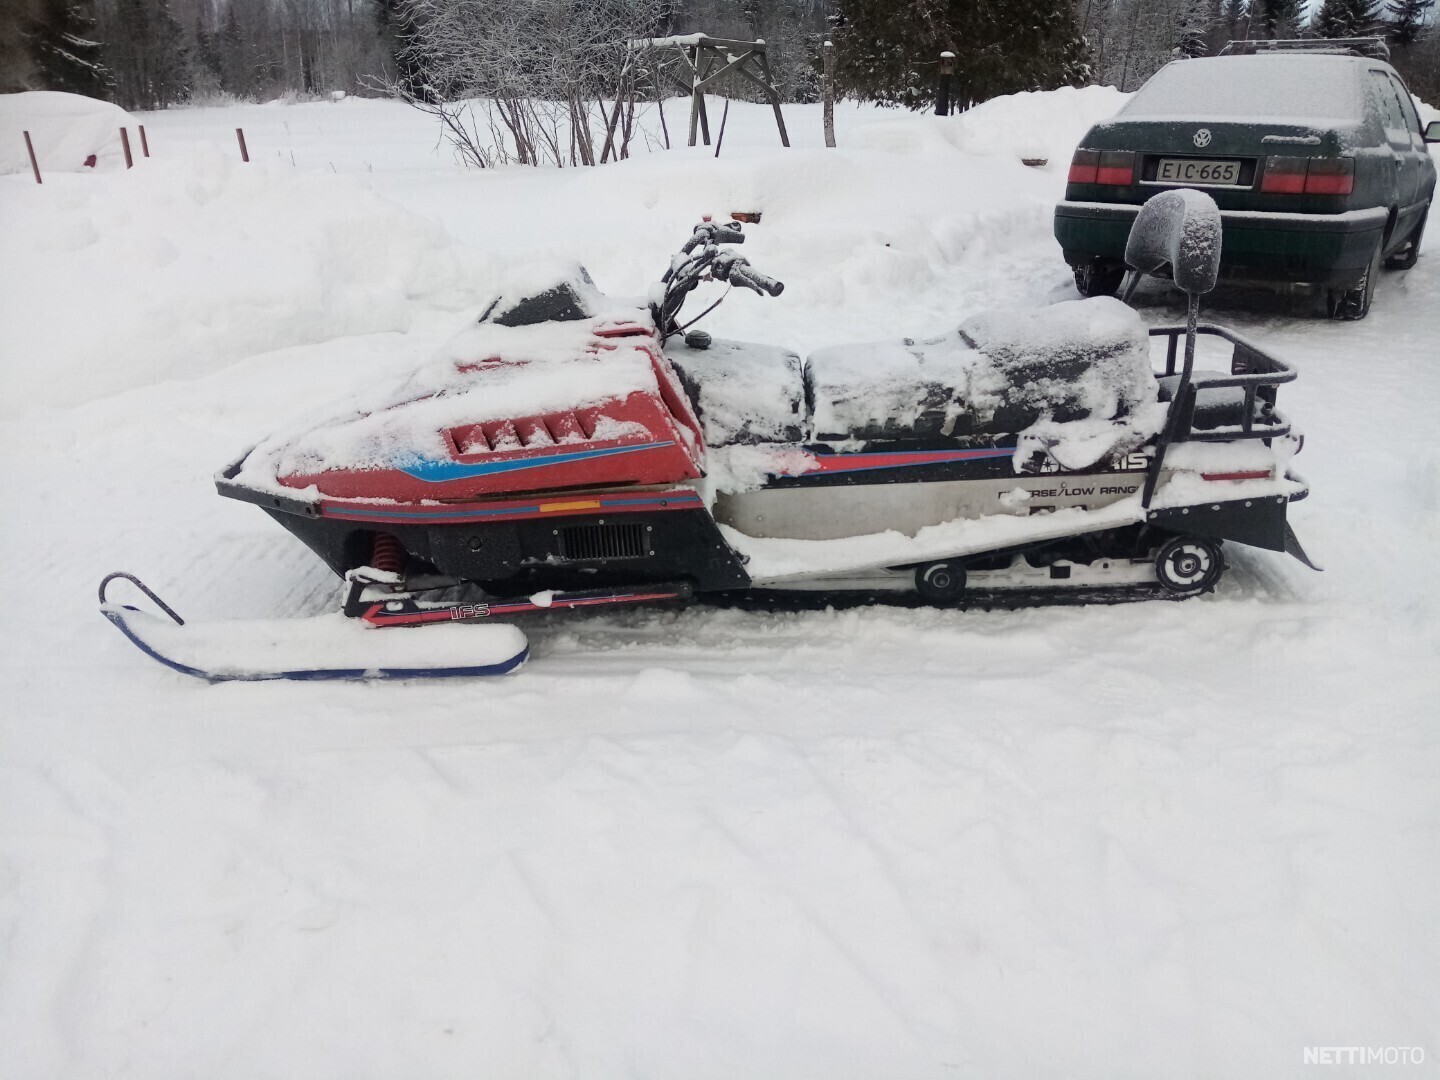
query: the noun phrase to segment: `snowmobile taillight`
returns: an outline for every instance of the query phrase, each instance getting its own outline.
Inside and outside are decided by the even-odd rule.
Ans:
[[[1354,158],[1311,158],[1270,156],[1265,159],[1265,166],[1260,186],[1262,192],[1284,194],[1347,195],[1354,190]]]
[[[1069,183],[1097,184],[1115,186],[1130,186],[1133,182],[1135,153],[1127,151],[1101,151],[1078,149],[1074,153],[1068,176]]]
[[[1207,481],[1229,481],[1267,479],[1271,477],[1271,470],[1258,470],[1218,473],[1202,473],[1202,478]]]

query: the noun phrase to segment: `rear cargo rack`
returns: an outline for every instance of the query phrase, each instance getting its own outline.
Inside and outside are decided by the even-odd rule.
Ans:
[[[1194,373],[1185,391],[1186,399],[1173,405],[1181,411],[1172,441],[1230,441],[1238,439],[1269,439],[1289,434],[1291,421],[1275,407],[1279,385],[1295,380],[1297,374],[1294,368],[1228,328],[1202,323],[1196,327],[1197,334],[1220,338],[1233,344],[1229,376]],[[1240,423],[1201,430],[1194,429],[1195,406],[1200,390],[1238,387],[1244,391],[1244,404]],[[1149,336],[1167,338],[1165,372],[1157,378],[1176,376],[1180,369],[1180,344],[1187,334],[1184,326],[1150,327]],[[1257,412],[1265,419],[1263,423],[1256,424]]]
[[[1345,38],[1261,39],[1228,41],[1216,55],[1252,55],[1275,52],[1296,52],[1339,55],[1355,55],[1385,61],[1390,59],[1389,47],[1380,37],[1352,37]]]

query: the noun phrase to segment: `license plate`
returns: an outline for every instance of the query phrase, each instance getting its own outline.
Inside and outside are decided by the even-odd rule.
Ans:
[[[1159,161],[1156,178],[1157,182],[1203,186],[1238,186],[1241,162],[1232,160],[1178,159],[1163,159]]]

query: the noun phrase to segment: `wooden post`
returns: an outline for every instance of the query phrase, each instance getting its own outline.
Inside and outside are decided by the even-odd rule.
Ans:
[[[940,76],[937,90],[936,115],[945,116],[950,114],[951,92],[955,63],[955,53],[948,51],[943,51],[940,55]]]
[[[834,85],[834,47],[832,42],[827,40],[823,43],[822,50],[824,74],[823,79],[823,121],[825,146],[833,149],[836,145],[834,130],[833,94]]]
[[[133,158],[127,128],[121,126],[120,131],[123,152],[127,169],[133,168]]]
[[[766,53],[757,49],[756,58],[764,78],[764,82],[768,90],[768,96],[772,106],[782,144],[786,149],[790,146],[781,108],[779,96],[774,88],[775,84]],[[764,39],[757,39],[756,46],[764,46]]]
[[[725,105],[722,114],[722,118],[716,142],[714,157],[719,157],[728,114],[728,109],[730,100],[727,96],[725,100]]]
[[[144,125],[138,125],[143,157],[148,158],[150,155],[148,148],[148,142],[145,130]]]
[[[36,156],[31,139],[30,133],[27,129],[23,133],[34,175],[37,184],[43,184]]]
[[[236,133],[238,142],[243,162],[249,162],[248,151],[244,134],[242,128],[236,127]]]

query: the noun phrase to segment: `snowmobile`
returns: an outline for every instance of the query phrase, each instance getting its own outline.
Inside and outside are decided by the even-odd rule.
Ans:
[[[1177,188],[1150,199],[1136,220],[1127,252],[1133,287],[1142,274],[1166,274],[1188,298],[1186,325],[1146,328],[1132,309],[1113,297],[1064,302],[1037,311],[981,313],[940,337],[819,348],[805,359],[782,347],[716,339],[681,319],[684,303],[704,280],[778,297],[784,288],[733,250],[746,239],[739,222],[702,221],[645,299],[606,297],[579,267],[562,279],[518,284],[488,303],[478,321],[400,386],[350,400],[332,415],[266,439],[216,475],[219,494],[261,506],[348,583],[342,613],[366,628],[495,623],[526,613],[751,596],[907,596],[928,604],[1186,598],[1212,590],[1226,568],[1225,541],[1287,553],[1314,567],[1287,522],[1287,506],[1308,493],[1288,463],[1303,441],[1277,406],[1277,391],[1296,371],[1235,332],[1198,321],[1200,297],[1215,286],[1220,256],[1220,213],[1204,193]],[[363,661],[294,665],[277,636],[271,660],[222,667],[174,661],[184,636],[110,603],[105,614],[155,658],[206,678],[327,678],[502,673],[525,659],[521,634],[479,651],[452,634],[429,660],[387,661],[377,642]]]

